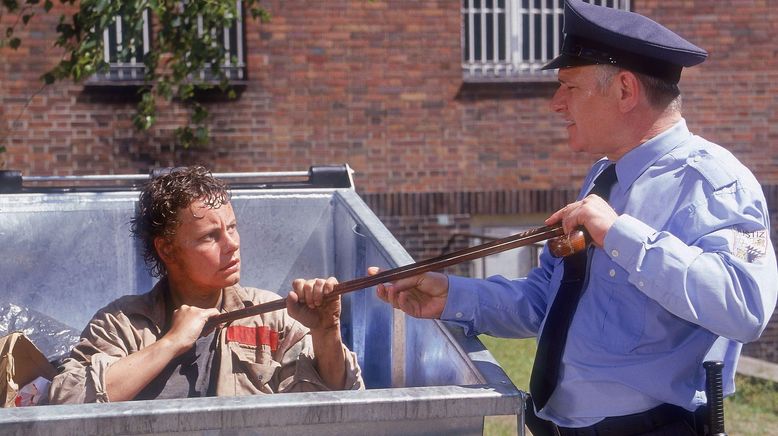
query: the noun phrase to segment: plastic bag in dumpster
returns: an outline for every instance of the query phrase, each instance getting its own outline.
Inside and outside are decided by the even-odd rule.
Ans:
[[[2,407],[13,407],[17,405],[17,398],[24,387],[42,377],[46,380],[51,380],[56,374],[56,369],[46,359],[37,347],[21,332],[15,332],[0,338],[0,399]],[[46,395],[38,394],[36,402]],[[30,389],[38,391],[38,387],[33,385]],[[28,402],[32,401],[33,394]]]
[[[79,340],[80,333],[74,329],[48,316],[34,310],[28,309],[15,304],[7,303],[0,303],[0,337],[15,331],[23,332],[28,339],[40,350],[47,359],[57,365],[59,361],[68,356],[71,350]]]

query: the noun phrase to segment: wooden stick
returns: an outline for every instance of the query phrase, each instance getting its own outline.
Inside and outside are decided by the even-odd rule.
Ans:
[[[377,274],[339,283],[334,288],[333,292],[328,297],[335,296],[354,291],[440,269],[460,263],[557,237],[553,244],[549,244],[552,253],[558,256],[565,256],[584,248],[587,242],[585,234],[579,230],[565,237],[561,225],[545,226],[475,246],[445,254],[432,258],[391,269],[382,271]],[[266,303],[248,307],[213,316],[208,321],[203,331],[206,332],[220,324],[285,308],[287,297]]]

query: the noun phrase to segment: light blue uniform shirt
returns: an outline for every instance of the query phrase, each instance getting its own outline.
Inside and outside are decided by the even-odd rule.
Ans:
[[[763,192],[751,172],[725,149],[689,133],[684,120],[624,155],[616,164],[617,180],[608,201],[620,216],[606,235],[603,249],[590,247],[589,279],[570,328],[558,386],[539,416],[567,427],[589,426],[607,417],[641,412],[666,402],[692,410],[705,402],[705,374],[702,364],[705,360],[723,360],[725,395],[734,392],[734,374],[742,343],[758,339],[774,310],[777,296],[778,272],[774,250],[769,238],[769,215]],[[447,304],[441,318],[462,325],[468,335],[484,333],[500,337],[538,337],[548,309],[556,294],[563,271],[563,262],[543,250],[539,266],[525,278],[510,280],[497,276],[483,280],[450,276]],[[594,165],[585,182],[582,193],[588,192],[596,175],[610,162],[604,159]]]

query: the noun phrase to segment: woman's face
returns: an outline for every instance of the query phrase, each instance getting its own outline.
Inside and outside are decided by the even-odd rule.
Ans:
[[[178,212],[180,224],[170,241],[163,241],[158,250],[162,250],[161,256],[164,262],[171,282],[187,286],[187,292],[195,292],[202,293],[215,291],[238,283],[240,276],[240,239],[237,229],[237,223],[231,204],[227,203],[217,208],[209,207],[199,200]]]

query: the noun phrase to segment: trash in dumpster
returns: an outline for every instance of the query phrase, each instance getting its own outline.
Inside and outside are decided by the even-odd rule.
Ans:
[[[0,337],[16,331],[24,332],[25,336],[42,352],[45,357],[55,365],[68,354],[71,348],[78,342],[80,331],[70,327],[45,314],[11,303],[0,303]]]
[[[54,366],[49,363],[37,347],[21,332],[14,332],[0,338],[0,394],[1,408],[36,405],[45,399],[49,382],[56,373]]]

